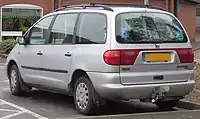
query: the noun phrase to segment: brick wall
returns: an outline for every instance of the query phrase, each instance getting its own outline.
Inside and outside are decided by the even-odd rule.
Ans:
[[[195,33],[196,25],[196,5],[194,4],[182,2],[180,4],[180,11],[178,13],[178,17],[181,22],[185,28],[190,38],[190,40],[195,40],[196,31]]]
[[[13,4],[30,4],[37,5],[42,7],[44,11],[44,14],[46,14],[52,11],[53,9],[53,0],[0,0],[0,7],[4,5]]]
[[[196,18],[196,9],[195,4],[185,3],[186,2],[181,2],[181,6],[180,11],[178,14],[178,18],[180,19],[187,31],[190,38],[191,39],[195,39]],[[52,11],[53,9],[54,3],[53,5],[53,0],[0,0],[0,6],[11,4],[30,4],[37,5],[42,7],[44,11],[44,14],[46,14]],[[144,0],[107,0],[100,0],[102,1],[96,0],[58,0],[60,6],[65,5],[75,4],[79,4],[93,2],[111,3],[130,3],[139,4],[143,4]],[[171,0],[149,0],[149,3],[154,5],[162,7],[168,9],[170,8],[170,4],[169,4]]]
[[[79,4],[87,3],[92,2],[101,3],[99,2],[104,3],[128,3],[131,4],[129,3],[140,4],[144,4],[144,0],[100,0],[102,1],[96,0],[63,0],[62,4],[64,5]],[[161,3],[161,4],[164,3],[165,0],[149,0],[151,5],[153,3],[155,2],[153,1],[159,1],[157,5]],[[151,2],[152,1],[154,2]]]

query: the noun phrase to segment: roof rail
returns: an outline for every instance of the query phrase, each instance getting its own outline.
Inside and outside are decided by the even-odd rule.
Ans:
[[[167,9],[157,6],[151,5],[146,8],[148,8],[161,10],[165,11],[169,11]]]
[[[98,7],[100,7],[104,9],[104,10],[113,11],[113,9],[105,5],[97,4],[82,4],[78,5],[69,5],[63,6],[57,9],[53,10],[53,12],[64,10],[71,9],[77,9],[77,8],[81,9],[85,9],[93,7],[93,8]]]
[[[67,8],[63,6],[63,7],[58,8],[52,11],[54,12],[62,10],[65,10]]]
[[[125,6],[134,7],[147,8],[157,9],[166,11],[168,10],[161,7],[157,6],[156,6],[149,4],[150,5],[137,4],[127,3],[129,4],[123,3],[89,3],[95,5],[100,5],[113,6]]]
[[[108,6],[125,6],[134,7],[145,8],[160,9],[158,10],[169,11],[165,9],[164,8],[152,5],[147,5],[137,4],[133,4],[117,3],[112,4],[110,3],[90,3],[88,4],[73,5],[69,5],[63,6],[57,9],[53,10],[53,12],[64,10],[71,9],[77,9],[77,8],[81,9],[85,9],[93,7],[93,8],[98,7],[100,7],[104,9],[105,10],[112,11],[114,10],[110,7]]]

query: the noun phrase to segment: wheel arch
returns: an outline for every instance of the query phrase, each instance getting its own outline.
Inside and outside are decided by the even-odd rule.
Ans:
[[[15,62],[12,58],[8,63],[6,69],[6,73],[9,78],[9,72],[12,65],[16,65],[18,68],[17,62],[16,64],[16,60]]]
[[[68,88],[71,95],[73,95],[74,91],[74,86],[77,79],[81,76],[86,76],[91,84],[93,89],[93,90],[92,94],[94,103],[98,106],[103,105],[105,104],[105,100],[101,97],[99,95],[96,91],[90,78],[86,71],[85,71],[81,69],[76,69],[72,74],[70,84],[69,82]]]
[[[85,73],[87,72],[81,69],[78,69],[74,70],[74,72],[72,74],[71,78],[69,79],[71,79],[68,86],[69,88],[69,92],[73,93],[74,85],[76,81],[80,76],[84,76],[88,77],[89,81],[91,82],[89,77],[87,73]]]

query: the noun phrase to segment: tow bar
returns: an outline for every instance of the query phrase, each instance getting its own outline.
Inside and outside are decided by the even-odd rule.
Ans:
[[[169,86],[164,86],[160,87],[157,87],[154,89],[154,93],[152,95],[151,102],[154,103],[157,101],[165,99],[164,98],[166,93],[169,92],[170,89]]]

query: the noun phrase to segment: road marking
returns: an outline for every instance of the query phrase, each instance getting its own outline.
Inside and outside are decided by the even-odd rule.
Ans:
[[[0,99],[1,102],[8,105],[20,110],[25,113],[27,113],[39,119],[49,119],[47,118],[42,116],[36,113],[24,108],[14,104],[6,101],[2,99]],[[5,119],[9,119],[7,118],[2,118]],[[1,118],[0,117],[0,119],[1,119]]]
[[[13,112],[21,112],[18,110],[14,110],[4,109],[0,109],[0,111]]]
[[[10,91],[10,88],[0,88],[4,91]]]
[[[21,114],[25,112],[22,111],[20,112],[11,114],[0,118],[1,119],[9,119],[10,118]]]
[[[0,81],[0,83],[4,83],[5,81],[5,83],[9,83],[9,80],[2,80],[4,81]]]

